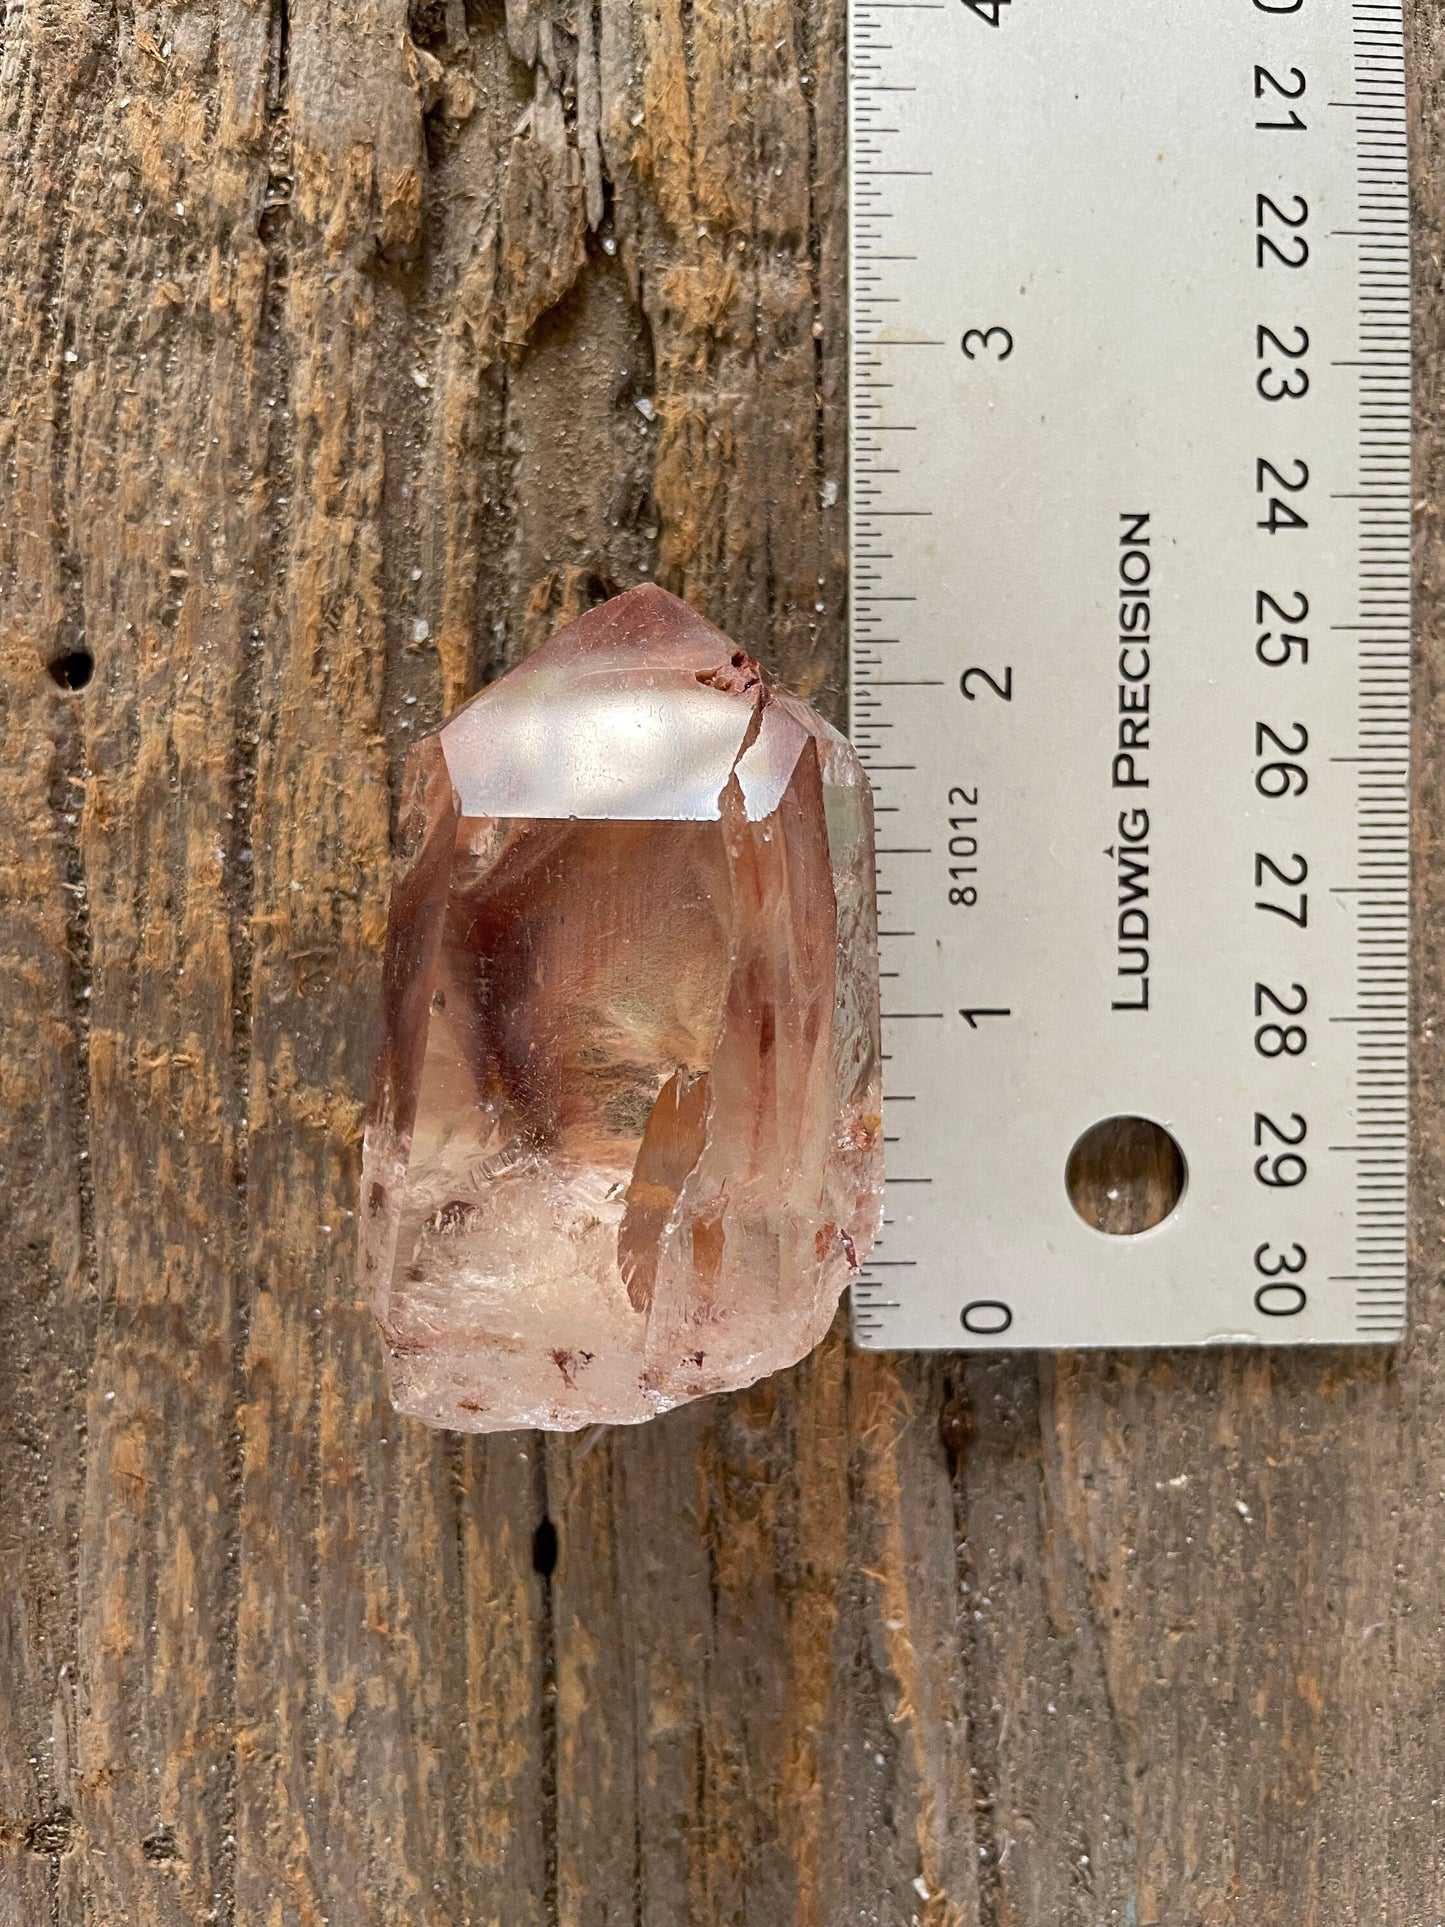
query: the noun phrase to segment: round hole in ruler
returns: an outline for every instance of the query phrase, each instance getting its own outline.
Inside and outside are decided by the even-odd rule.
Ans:
[[[1134,1236],[1159,1224],[1173,1211],[1185,1189],[1186,1167],[1181,1149],[1169,1131],[1148,1118],[1120,1114],[1093,1124],[1078,1138],[1068,1157],[1065,1173],[1066,1190],[1076,1212],[1086,1223],[1108,1235]]]

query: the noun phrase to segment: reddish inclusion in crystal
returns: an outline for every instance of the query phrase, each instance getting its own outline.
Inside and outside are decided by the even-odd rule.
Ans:
[[[431,1423],[472,1431],[640,1420],[703,1393],[740,1386],[803,1355],[825,1332],[841,1289],[872,1243],[882,1195],[871,796],[852,749],[802,703],[769,687],[752,659],[677,600],[647,585],[573,623],[416,747],[409,761],[386,951],[383,1029],[366,1135],[362,1256],[399,1407]]]

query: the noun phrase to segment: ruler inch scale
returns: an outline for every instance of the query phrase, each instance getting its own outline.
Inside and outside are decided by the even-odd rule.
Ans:
[[[854,1339],[881,1349],[1393,1342],[1405,1331],[1408,1188],[1411,572],[1410,235],[1400,0],[1121,0],[1106,12],[1059,0],[850,0],[852,733],[878,803],[887,1184],[883,1231],[853,1290]],[[1173,1208],[1136,1236],[1108,1236],[1073,1207],[1065,1175],[1074,1148],[1113,1118],[1147,1119],[1177,1145]]]

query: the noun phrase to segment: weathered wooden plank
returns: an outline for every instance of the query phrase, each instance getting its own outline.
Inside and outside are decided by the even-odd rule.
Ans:
[[[226,1528],[232,1397],[235,1123],[229,858],[234,700],[254,502],[234,481],[253,456],[252,392],[257,286],[230,242],[257,189],[243,94],[217,104],[217,71],[256,64],[253,23],[233,17],[220,44],[216,22],[157,15],[129,37],[80,7],[59,21],[37,8],[10,19],[46,47],[56,33],[85,78],[56,134],[68,153],[64,216],[42,288],[54,298],[52,514],[66,648],[94,654],[95,678],[77,701],[85,785],[78,853],[89,912],[89,1165],[101,1317],[88,1383],[84,1512],[79,1523],[75,1838],[84,1858],[60,1869],[55,1914],[138,1921],[200,1919],[225,1893],[230,1691],[224,1639],[234,1611]],[[223,142],[218,162],[205,151],[208,116]]]
[[[258,745],[251,827],[254,879],[247,1209],[254,1283],[246,1348],[237,1679],[236,1915],[260,1922],[456,1920],[460,1882],[443,1788],[462,1760],[462,1665],[449,1610],[458,1585],[458,1541],[444,1441],[390,1419],[366,1309],[357,1303],[354,1257],[361,1112],[387,875],[389,792],[382,714],[388,666],[389,557],[382,518],[399,492],[388,464],[387,423],[412,377],[400,286],[421,240],[422,102],[399,5],[342,8],[291,4],[276,59],[271,195],[289,204],[273,235],[268,467],[275,517],[268,571],[273,597],[254,697]],[[412,465],[399,447],[390,458],[404,477]]]
[[[1227,1354],[1219,1358],[1062,1359],[1026,1376],[1007,1361],[971,1369],[951,1419],[962,1442],[967,1584],[978,1627],[970,1679],[981,1787],[989,1803],[988,1878],[999,1919],[1096,1917],[1262,1919],[1347,1919],[1360,1838],[1341,1856],[1336,1801],[1372,1805],[1369,1787],[1350,1784],[1378,1756],[1363,1709],[1384,1699],[1396,1528],[1373,1502],[1385,1469],[1378,1456],[1399,1396],[1392,1372],[1362,1354],[1316,1359]]]
[[[881,1750],[886,1781],[881,1790],[854,1747],[831,1776],[846,1785],[850,1777],[877,1801],[881,1793],[891,1824],[865,1843],[847,1877],[856,1894],[861,1875],[886,1893],[896,1918],[929,1927],[961,1927],[985,1917],[980,1889],[978,1793],[965,1682],[971,1603],[960,1587],[954,1501],[946,1449],[938,1424],[942,1373],[935,1362],[858,1355],[852,1362],[845,1431],[858,1442],[859,1482],[854,1504],[859,1569],[869,1588],[862,1623],[879,1687],[875,1689],[892,1729],[892,1745],[873,1748],[873,1767]],[[853,1736],[845,1726],[840,1736],[845,1746]]]
[[[73,1836],[75,1617],[71,1566],[82,1475],[83,1380],[89,1288],[80,1166],[86,1103],[81,1071],[87,938],[79,881],[80,735],[73,697],[57,688],[46,666],[70,651],[73,635],[61,567],[56,467],[63,457],[63,339],[54,311],[35,299],[0,304],[0,389],[8,399],[0,425],[0,457],[8,491],[0,519],[0,1011],[0,1241],[6,1254],[6,1285],[0,1296],[0,1657],[0,1920],[11,1927],[51,1918],[62,1889],[61,1855]],[[0,55],[0,87],[10,107],[0,128],[5,174],[25,187],[0,203],[0,252],[26,286],[49,287],[64,226],[71,170],[70,117],[89,96],[88,39],[37,36],[34,18],[14,17]]]
[[[619,1622],[626,1689],[613,1715],[629,1721],[635,1736],[634,1855],[635,1913],[642,1923],[694,1919],[705,1911],[703,1895],[709,1840],[704,1804],[705,1703],[711,1687],[713,1656],[713,1582],[711,1550],[704,1526],[707,1501],[699,1462],[700,1442],[708,1423],[706,1413],[688,1409],[613,1441],[616,1523],[624,1596]]]
[[[554,1918],[568,1927],[600,1927],[631,1916],[637,1873],[637,1764],[630,1667],[622,1613],[625,1553],[615,1532],[616,1490],[613,1438],[601,1427],[579,1440],[555,1437],[545,1443],[547,1516],[558,1536],[558,1562],[551,1583],[552,1698],[547,1708],[556,1813]]]
[[[542,1448],[532,1435],[468,1441],[459,1448],[461,1522],[457,1612],[464,1639],[465,1699],[456,1710],[463,1727],[464,1752],[446,1787],[453,1814],[448,1830],[449,1850],[458,1864],[461,1927],[549,1927],[555,1916],[555,1722],[552,1709],[551,1603],[534,1559],[534,1535],[542,1520]]]
[[[810,694],[840,663],[837,517],[823,528],[815,324],[818,317],[811,189],[816,141],[807,100],[818,79],[801,60],[816,47],[810,7],[736,0],[696,9],[678,0],[609,0],[600,8],[601,148],[613,186],[618,247],[650,330],[656,372],[653,489],[660,525],[659,578],[737,636],[758,640],[778,670]],[[836,85],[842,46],[820,51]]]
[[[12,167],[0,195],[8,299],[0,313],[8,497],[0,514],[0,1192],[9,1256],[0,1320],[0,1921],[476,1922],[477,1927],[877,1922],[896,1927],[1433,1920],[1445,1879],[1439,1807],[1442,1435],[1431,1280],[1445,1212],[1436,947],[1445,919],[1440,731],[1442,154],[1445,27],[1423,0],[1410,9],[1421,374],[1416,1327],[1403,1354],[903,1361],[849,1355],[841,1337],[771,1384],[617,1436],[448,1442],[390,1418],[351,1259],[359,1126],[396,763],[415,731],[589,600],[649,573],[690,595],[828,703],[842,688],[844,409],[843,0],[595,0],[270,1],[96,12],[72,0],[24,0],[5,14],[0,66]],[[43,664],[83,641],[98,668],[85,692],[57,691]]]
[[[841,1329],[808,1364],[747,1396],[681,1412],[640,1431],[553,1450],[547,1496],[558,1525],[557,1672],[559,1920],[593,1923],[635,1908],[639,1921],[826,1922],[857,1917],[949,1924],[973,1918],[972,1803],[953,1807],[966,1729],[955,1704],[952,1509],[946,1459],[930,1414],[913,1407],[889,1366],[869,1360],[851,1383]]]

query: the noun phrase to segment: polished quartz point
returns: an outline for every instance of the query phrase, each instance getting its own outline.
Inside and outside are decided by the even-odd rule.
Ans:
[[[871,792],[852,747],[803,703],[770,685],[746,653],[670,594],[643,585],[574,622],[415,746],[407,765],[385,955],[382,1032],[365,1140],[361,1255],[399,1409],[435,1425],[474,1431],[640,1421],[693,1397],[745,1385],[800,1358],[822,1337],[878,1226],[883,1188]]]

